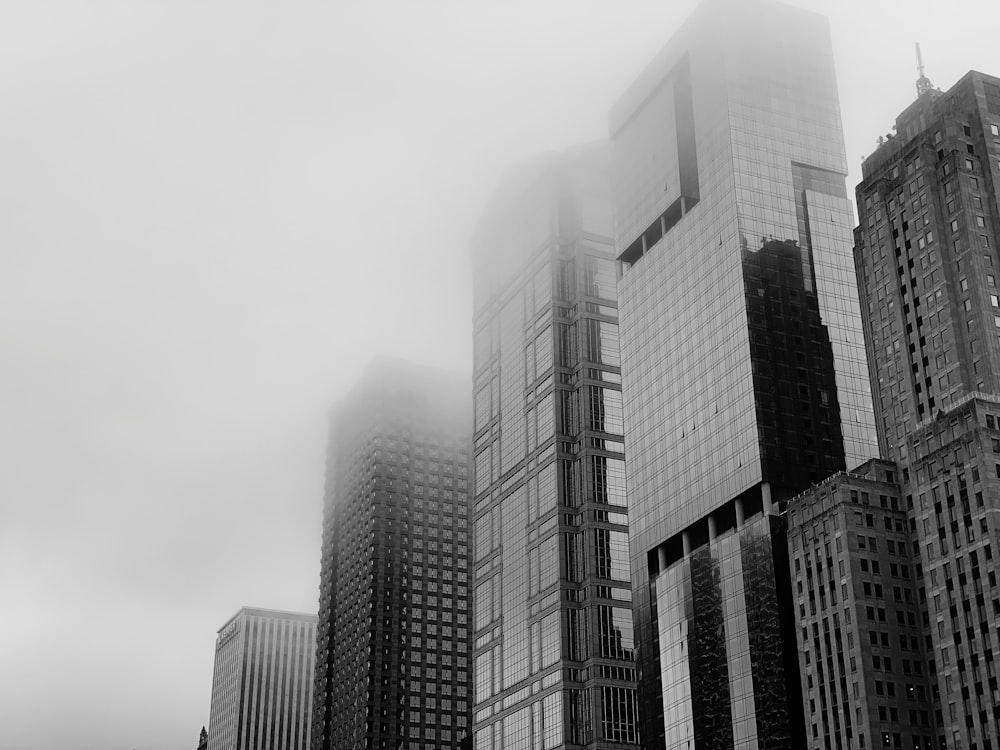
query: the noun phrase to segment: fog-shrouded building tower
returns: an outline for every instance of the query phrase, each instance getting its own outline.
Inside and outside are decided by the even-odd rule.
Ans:
[[[767,1],[705,0],[610,112],[615,198],[615,217],[631,554],[644,744],[650,748],[803,748],[805,729],[783,510],[788,499],[836,471],[851,468],[876,455],[876,442],[851,247],[853,216],[844,181],[847,170],[828,24],[822,16]]]
[[[313,615],[258,608],[243,607],[217,633],[210,720],[207,740],[208,750],[307,750],[310,746],[311,712],[317,617]]]
[[[875,399],[879,444],[884,455],[895,462],[914,545],[910,553],[921,577],[920,600],[940,730],[938,747],[979,749],[1000,747],[1000,696],[995,655],[1000,652],[1000,589],[997,584],[1000,537],[1000,264],[1000,79],[971,71],[945,93],[933,88],[921,69],[917,99],[897,117],[894,130],[865,161],[857,196],[860,223],[855,232],[855,255]]]
[[[498,189],[477,229],[473,250],[474,296],[474,600],[475,750],[636,747],[639,743],[629,568],[615,270],[612,249],[608,143],[596,143],[537,158],[511,173]]]
[[[367,368],[359,385],[331,411],[323,532],[312,748],[320,750],[459,748],[470,724],[468,558],[468,478],[472,418],[466,378],[390,359],[378,359]]]

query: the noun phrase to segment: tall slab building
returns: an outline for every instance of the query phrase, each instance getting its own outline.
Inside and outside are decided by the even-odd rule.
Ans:
[[[310,743],[312,693],[317,619],[315,615],[256,608],[244,607],[219,629],[216,644],[211,709],[207,745],[210,750],[308,750]]]
[[[469,730],[471,703],[469,679],[468,516],[468,483],[471,419],[467,380],[449,373],[386,359],[371,363],[355,390],[331,411],[327,467],[312,738],[314,750],[460,748]]]
[[[484,215],[473,243],[475,384],[474,589],[475,749],[636,747],[639,741],[629,574],[618,329],[608,173],[608,144],[599,143],[541,157],[516,170],[504,181]]]
[[[632,569],[644,743],[651,748],[800,748],[805,732],[783,509],[788,499],[832,473],[876,456],[876,442],[852,254],[853,215],[845,187],[846,164],[828,24],[818,15],[774,3],[706,0],[621,98],[610,114],[616,211],[614,237],[620,272],[619,299]]]
[[[880,448],[896,463],[910,529],[916,543],[910,553],[921,577],[920,601],[940,730],[937,747],[982,749],[1000,747],[1000,701],[995,654],[1000,653],[1000,564],[1000,335],[1000,254],[1000,78],[971,71],[944,94],[933,88],[921,70],[916,100],[896,118],[894,131],[863,164],[863,182],[856,188],[859,213],[855,252],[875,400]]]

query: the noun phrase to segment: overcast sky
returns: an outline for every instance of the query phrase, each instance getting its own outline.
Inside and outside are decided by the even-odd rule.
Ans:
[[[7,2],[0,13],[0,749],[192,750],[208,719],[215,632],[241,605],[316,611],[326,409],[352,385],[369,356],[382,352],[468,372],[471,358],[471,305],[467,245],[472,226],[502,171],[527,156],[606,136],[607,110],[695,4],[689,0],[498,2],[445,1],[294,4],[240,2]],[[963,1],[798,2],[831,15],[853,190],[861,161],[914,95],[913,41],[921,40],[931,81],[945,89],[970,68],[1000,74],[998,3]]]

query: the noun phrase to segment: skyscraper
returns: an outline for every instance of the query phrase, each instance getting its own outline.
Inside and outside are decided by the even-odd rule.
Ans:
[[[779,514],[789,498],[837,470],[858,465],[877,453],[851,250],[853,217],[845,186],[846,167],[829,31],[823,17],[775,3],[706,0],[630,88],[610,113],[616,209],[615,242],[620,271],[619,296],[632,566],[644,741],[648,747],[802,747],[804,732],[784,520]]]
[[[876,407],[879,444],[884,454],[896,462],[914,546],[909,552],[921,575],[920,600],[925,641],[932,648],[928,665],[934,675],[934,699],[938,703],[939,747],[1000,748],[1000,705],[995,654],[1000,653],[1000,589],[997,584],[1000,537],[1000,295],[998,290],[1000,214],[1000,79],[971,71],[944,94],[933,88],[921,70],[916,100],[897,118],[894,131],[863,164],[863,181],[856,190],[859,213],[855,254]]]
[[[887,459],[908,459],[907,437],[922,423],[972,393],[1000,393],[1000,311],[996,241],[1000,218],[997,201],[1000,151],[1000,95],[996,78],[971,71],[945,94],[928,86],[896,120],[894,131],[863,164],[863,181],[856,187],[860,222],[855,234],[857,265],[872,369],[880,448]]]
[[[459,748],[470,722],[469,669],[467,491],[471,420],[467,380],[447,373],[391,360],[377,360],[368,368],[356,389],[331,412],[324,519],[312,746],[318,750]]]
[[[310,724],[316,629],[316,616],[307,614],[243,607],[219,630],[216,645],[208,744],[209,750],[306,750],[310,745]]]
[[[631,616],[615,274],[612,250],[607,143],[599,143],[540,157],[511,174],[499,189],[481,221],[474,243],[475,459],[474,516],[475,748],[479,750],[514,748],[602,748],[635,746],[639,742],[635,685],[634,642]]]

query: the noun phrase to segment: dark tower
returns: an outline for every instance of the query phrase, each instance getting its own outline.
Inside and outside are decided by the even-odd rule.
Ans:
[[[323,534],[312,747],[318,750],[352,750],[412,748],[458,748],[470,725],[467,485],[471,421],[467,381],[449,374],[391,360],[378,360],[368,367],[359,386],[331,412]]]
[[[938,702],[939,748],[1000,747],[1000,700],[994,654],[1000,653],[1000,590],[997,579],[1000,574],[1000,371],[1000,263],[1000,79],[971,70],[945,93],[931,88],[921,70],[917,99],[896,118],[894,137],[880,140],[879,148],[863,163],[863,179],[856,189],[860,224],[855,231],[855,254],[876,412],[879,443],[883,456],[895,461],[913,544],[910,550],[919,573],[922,637],[931,648],[927,666],[933,674],[933,698]]]

